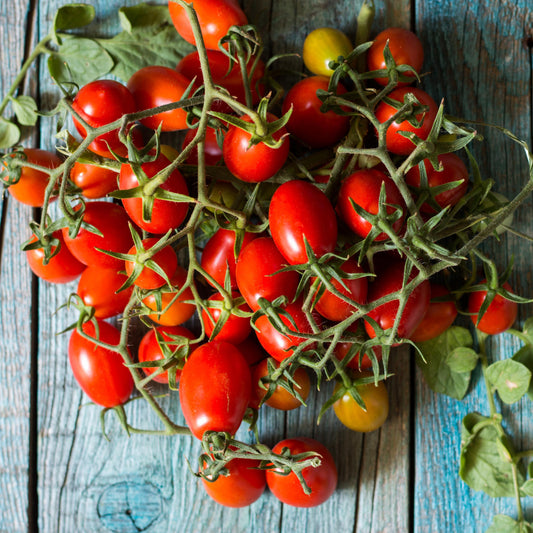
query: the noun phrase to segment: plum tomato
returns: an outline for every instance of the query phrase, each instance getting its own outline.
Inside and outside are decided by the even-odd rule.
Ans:
[[[217,133],[215,129],[207,125],[204,138],[204,154],[205,164],[212,167],[222,161],[222,148],[219,146],[217,138]],[[198,150],[197,146],[194,146],[191,151],[185,162],[192,165],[198,165]],[[189,129],[185,135],[183,143],[183,147],[186,147],[193,139],[196,134],[196,129]]]
[[[179,394],[182,411],[186,421],[194,436],[201,440],[207,430],[226,432],[234,435],[240,426],[251,397],[251,375],[248,363],[238,349],[233,345],[224,341],[211,341],[196,348],[187,360],[182,370],[180,381]]]
[[[336,62],[340,56],[345,58],[351,53],[353,46],[349,38],[341,31],[335,28],[325,27],[315,29],[308,34],[304,41],[303,48],[303,61],[308,70],[315,74],[329,77],[333,74],[333,70],[329,67],[331,61]]]
[[[337,207],[341,217],[351,230],[362,238],[366,237],[373,228],[373,224],[358,213],[353,207],[352,202],[372,215],[377,215],[379,211],[379,200],[382,186],[385,188],[385,212],[390,215],[399,209],[403,214],[392,223],[392,230],[397,233],[401,230],[404,221],[405,203],[400,192],[392,180],[380,170],[372,169],[357,170],[343,180],[339,191]],[[389,238],[386,232],[382,232],[375,237],[375,241],[383,241]]]
[[[82,389],[93,402],[104,407],[114,407],[122,404],[128,400],[134,388],[134,382],[130,371],[124,364],[122,356],[117,352],[97,345],[92,341],[83,337],[76,329],[71,332],[68,348],[68,355],[70,364],[74,377]],[[120,332],[117,328],[102,320],[98,320],[98,333],[92,322],[86,322],[83,326],[83,331],[92,338],[97,339],[110,345],[118,345],[120,341]]]
[[[268,356],[258,341],[256,336],[253,331],[245,340],[236,346],[245,358],[250,366],[251,366],[266,358]]]
[[[424,51],[423,46],[419,38],[412,32],[406,29],[400,28],[387,28],[378,34],[375,38],[371,47],[367,52],[367,67],[369,71],[382,70],[386,70],[387,67],[384,56],[384,49],[387,42],[391,54],[397,66],[403,65],[407,65],[411,67],[419,74],[422,68],[424,56]],[[378,77],[374,80],[382,86],[388,85],[389,77]],[[414,82],[416,78],[413,72],[407,71],[402,75],[412,77]],[[398,82],[398,86],[408,85],[408,82]]]
[[[77,160],[73,166],[70,173],[70,179],[76,186],[80,188],[82,193],[86,198],[93,199],[103,198],[111,192],[117,190],[118,174],[113,170],[94,165],[81,163]]]
[[[267,484],[273,495],[283,503],[296,507],[308,508],[317,506],[328,500],[335,490],[337,485],[338,475],[334,459],[329,450],[322,443],[307,437],[300,437],[282,440],[275,445],[272,451],[279,455],[285,448],[289,449],[292,455],[308,452],[315,452],[320,455],[321,464],[317,467],[309,466],[302,470],[303,478],[311,491],[310,495],[305,494],[296,474],[292,471],[287,475],[279,469],[271,469],[266,471]]]
[[[310,182],[299,180],[291,180],[279,186],[272,197],[269,209],[269,224],[273,240],[281,253],[290,264],[302,264],[308,262],[305,240],[307,242],[315,256],[319,258],[325,254],[333,252],[337,241],[337,224],[335,211],[328,198],[323,192]]]

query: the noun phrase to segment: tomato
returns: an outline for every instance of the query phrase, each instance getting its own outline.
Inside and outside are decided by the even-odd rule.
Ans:
[[[376,384],[373,382],[356,386],[357,390],[361,397],[365,406],[365,410],[356,402],[349,392],[345,392],[345,394],[333,404],[334,411],[339,420],[348,428],[360,432],[370,432],[375,430],[382,426],[388,417],[389,409],[389,401],[387,389],[383,381],[380,381]],[[373,374],[369,372],[363,372],[356,375],[355,378],[372,376]],[[340,385],[338,383],[333,394],[338,390]]]
[[[42,207],[44,202],[46,188],[49,183],[49,174],[26,166],[21,167],[21,175],[17,182],[8,187],[9,192],[18,202],[35,207]],[[45,168],[54,169],[61,165],[62,161],[55,153],[45,150],[30,148],[24,148],[24,152],[27,162],[33,164],[41,166]]]
[[[291,180],[279,186],[272,197],[269,210],[269,221],[272,237],[277,247],[290,264],[302,264],[308,262],[305,240],[311,248],[315,256],[319,258],[323,255],[334,251],[337,239],[337,224],[335,212],[327,196],[312,183],[300,180]]]
[[[250,318],[234,315],[231,308],[227,310],[232,312],[222,327],[214,338],[217,340],[223,340],[231,343],[237,345],[244,341],[248,337],[251,332]],[[226,305],[224,303],[219,307],[208,307],[208,310],[202,310],[201,317],[206,333],[210,339]],[[223,302],[224,298],[221,294],[217,293],[208,298],[207,305],[218,302]],[[236,308],[242,312],[251,312],[249,306],[244,302]],[[234,301],[241,297],[237,291],[232,291],[232,297]]]
[[[516,319],[518,312],[518,307],[517,303],[507,299],[498,293],[496,295],[480,319],[479,312],[487,295],[487,290],[480,290],[470,293],[468,301],[468,311],[475,326],[482,332],[491,335],[495,335],[504,332],[512,326]],[[506,282],[502,288],[511,293],[513,292],[510,284]],[[481,283],[487,283],[484,279]]]
[[[208,126],[206,129],[204,139],[204,154],[205,164],[213,166],[222,161],[222,150],[218,143],[216,130],[213,128]],[[191,151],[185,162],[188,164],[198,165],[198,149],[196,145]],[[196,134],[196,129],[189,129],[185,135],[183,143],[183,147],[186,147],[193,139]]]
[[[26,257],[29,265],[34,274],[40,278],[49,282],[56,283],[67,283],[78,278],[85,268],[85,265],[77,260],[69,250],[64,241],[61,230],[53,231],[52,239],[58,239],[59,251],[44,265],[44,248],[31,249],[26,251]],[[35,242],[37,239],[34,234],[29,242]],[[56,251],[56,246],[52,246],[52,252]]]
[[[102,236],[96,234],[82,226],[74,238],[70,238],[68,228],[63,228],[63,236],[66,244],[73,255],[81,262],[87,265],[97,265],[103,267],[113,267],[119,269],[123,267],[124,263],[122,259],[116,258],[104,253],[98,249],[120,253],[125,253],[131,246],[133,241],[129,227],[130,219],[122,206],[112,203],[97,200],[86,204],[83,216],[83,222],[92,226],[101,232]]]
[[[232,458],[225,466],[228,472],[226,475],[221,475],[214,481],[207,480],[202,478],[204,488],[209,496],[218,503],[227,507],[236,508],[245,507],[255,502],[263,493],[266,486],[266,481],[265,470],[259,469],[260,461],[256,460],[240,458]]]
[[[406,29],[400,28],[388,28],[376,36],[371,47],[367,52],[367,67],[369,71],[380,70],[386,70],[387,68],[384,57],[384,49],[387,42],[391,54],[397,66],[404,65],[410,65],[417,73],[421,72],[424,56],[423,46],[419,38],[412,32]],[[376,82],[383,86],[387,85],[389,81],[388,77],[375,78]],[[414,74],[409,71],[403,73],[403,75],[412,77],[415,82]],[[397,86],[402,86],[407,84],[407,82],[399,82]]]
[[[427,184],[429,188],[437,187],[446,184],[462,180],[462,182],[451,189],[446,190],[436,194],[434,198],[436,203],[442,208],[456,205],[466,192],[468,185],[469,176],[467,167],[457,155],[452,153],[438,155],[438,160],[442,168],[436,170],[429,160],[424,160],[424,165],[427,176]],[[419,167],[415,166],[408,171],[405,176],[405,180],[408,185],[419,189],[421,185],[421,176]],[[434,208],[425,201],[420,208],[421,211],[430,214],[435,212]]]
[[[174,326],[182,324],[192,317],[196,309],[195,303],[186,303],[194,299],[193,292],[189,286],[177,296],[178,293],[186,282],[187,272],[185,269],[178,265],[174,273],[170,279],[171,285],[174,289],[170,290],[165,286],[150,294],[143,299],[143,303],[154,312],[147,315],[150,319],[159,324],[167,326]],[[158,293],[160,298],[158,300]]]
[[[185,219],[189,208],[188,203],[171,201],[157,198],[153,199],[152,211],[150,220],[145,220],[143,216],[143,205],[153,198],[139,196],[131,198],[123,198],[122,203],[131,219],[142,229],[150,233],[163,234],[172,229],[178,228]],[[184,195],[188,195],[188,188],[184,178],[178,169],[174,169],[163,184],[159,186],[155,193],[160,190]],[[139,187],[139,180],[131,165],[125,163],[121,165],[119,181],[119,187],[122,191]],[[141,165],[142,172],[146,175],[147,183],[171,163],[162,153],[155,160]]]
[[[326,289],[316,303],[314,309],[321,315],[329,320],[341,322],[353,314],[357,309],[356,307],[343,300],[327,289]],[[335,288],[344,295],[361,304],[365,304],[367,299],[368,283],[366,276],[355,279],[342,279],[343,284],[348,288],[341,286],[340,282],[333,278],[330,281]],[[348,274],[364,273],[364,270],[358,265],[356,260],[350,258],[340,265],[340,269]]]
[[[145,110],[180,101],[183,95],[190,84],[191,80],[169,67],[152,65],[141,68],[132,75],[128,81],[127,86],[133,96],[138,111]],[[187,129],[187,110],[178,108],[173,110],[155,114],[140,121],[143,125],[154,130],[161,126],[161,131],[167,132]]]
[[[230,125],[223,142],[223,159],[228,169],[234,176],[243,181],[254,183],[265,181],[275,175],[283,166],[288,156],[290,148],[289,140],[286,136],[279,147],[273,148],[261,142],[250,146],[251,134],[236,126]],[[271,136],[277,142],[286,135],[286,128],[282,127]],[[269,113],[267,117],[268,122],[274,122],[278,118]],[[240,119],[249,123],[253,122],[249,116],[245,115]]]
[[[302,405],[299,399],[281,385],[277,385],[273,393],[265,402],[265,404],[276,409],[286,411],[296,409]],[[257,364],[252,369],[252,398],[250,406],[257,409],[268,391],[260,386],[260,379],[268,375],[268,360],[264,359]],[[293,385],[296,391],[305,403],[310,391],[311,384],[308,372],[302,367],[298,367],[294,373],[293,378],[295,382]],[[282,380],[288,383],[287,378],[283,377]],[[280,365],[275,363],[276,367]]]
[[[422,124],[418,127],[411,125],[407,119],[399,123],[395,121],[389,126],[386,132],[386,146],[388,151],[394,154],[403,155],[408,155],[414,150],[415,144],[399,133],[400,131],[413,133],[419,138],[423,140],[427,139],[438,111],[438,107],[432,98],[425,92],[420,89],[412,87],[401,87],[392,91],[387,97],[403,104],[405,96],[409,93],[413,94],[418,101],[424,106],[428,106],[428,110],[423,113],[421,112],[416,115],[416,121]],[[397,113],[397,109],[383,101],[378,104],[375,111],[375,115],[380,123],[384,123]]]
[[[252,332],[246,339],[236,346],[245,358],[250,366],[251,366],[266,358],[268,356],[258,341],[256,335]]]
[[[117,352],[98,346],[93,342],[81,336],[77,330],[73,330],[70,337],[68,348],[69,362],[76,381],[93,402],[104,407],[113,407],[122,404],[128,400],[134,388],[134,382],[130,371],[124,364],[122,356]],[[83,325],[83,331],[92,338],[97,338],[101,341],[113,345],[118,345],[120,341],[120,332],[117,328],[102,320],[98,320],[98,335],[93,322],[88,322]]]
[[[223,287],[227,270],[229,273],[231,289],[237,289],[236,272],[235,240],[236,236],[235,231],[221,228],[208,240],[203,251],[201,261],[201,267],[218,283]],[[257,237],[257,234],[249,232],[244,232],[241,249],[242,250]],[[210,279],[205,279],[211,284]]]
[[[303,48],[303,60],[306,67],[315,75],[330,76],[334,73],[329,64],[333,61],[337,61],[340,56],[346,58],[351,52],[353,48],[351,41],[343,32],[337,29],[325,27],[315,29],[305,37]]]
[[[83,301],[85,305],[93,307],[96,318],[109,318],[122,313],[128,302],[131,296],[133,289],[132,287],[117,292],[127,280],[127,276],[115,268],[106,268],[95,265],[86,267],[81,276],[77,288],[77,293]]]
[[[90,126],[96,128],[109,124],[121,118],[125,114],[137,111],[133,96],[127,87],[114,80],[98,80],[88,83],[79,90],[72,103],[73,110]],[[127,147],[120,141],[117,129],[99,136],[90,143],[89,150],[104,157],[113,157],[111,150],[121,156],[127,156]],[[87,134],[85,128],[77,118],[73,115],[73,122],[79,134],[84,138]]]
[[[410,338],[425,315],[429,307],[430,299],[430,281],[424,280],[410,293],[404,308],[397,332],[399,338]],[[383,270],[376,272],[377,276],[369,286],[368,302],[372,302],[392,293],[401,290],[404,276],[404,264],[400,261],[389,263]],[[395,299],[377,307],[368,313],[369,317],[375,320],[384,331],[392,328],[399,308],[399,301]],[[365,321],[365,329],[371,338],[375,337],[376,333],[370,323]],[[416,274],[413,270],[407,279],[410,283]]]
[[[146,362],[159,361],[165,359],[164,347],[168,350],[168,355],[176,351],[185,345],[186,341],[181,342],[175,337],[184,337],[191,340],[195,338],[194,334],[185,327],[177,326],[160,326],[151,328],[143,337],[139,345],[138,354],[138,358],[139,362]],[[155,382],[166,384],[169,382],[168,369],[153,378]],[[156,371],[157,367],[143,367],[142,370],[148,376],[152,374]],[[176,381],[180,379],[181,369],[176,368]],[[158,336],[161,338],[161,345]]]
[[[194,436],[201,439],[206,430],[226,432],[232,435],[237,431],[241,423],[251,396],[251,376],[248,364],[237,348],[232,344],[222,341],[212,341],[198,347],[189,357],[183,368],[180,381],[179,394],[182,411],[186,421]]]
[[[217,50],[219,41],[227,34],[230,27],[234,25],[239,26],[247,25],[248,21],[246,16],[237,3],[232,0],[194,0],[194,7],[200,26],[203,40],[206,48],[214,50]],[[191,25],[186,10],[179,3],[172,1],[168,1],[169,12],[173,23],[180,36],[188,42],[192,44],[196,44]],[[191,4],[192,0],[186,1]]]
[[[133,259],[125,261],[126,275],[130,277],[138,265],[142,266],[140,273],[135,279],[133,283],[139,287],[145,289],[156,289],[167,283],[166,278],[152,268],[151,263],[155,263],[165,274],[169,281],[171,276],[175,271],[178,265],[177,255],[174,250],[170,245],[166,245],[147,260],[137,257]],[[155,246],[159,240],[157,237],[152,237],[142,240],[142,246],[144,251],[149,252],[151,248]],[[137,254],[137,248],[134,244],[128,252],[128,256]]]
[[[76,161],[73,166],[70,173],[70,178],[75,185],[80,188],[82,193],[86,198],[93,199],[103,198],[108,194],[117,189],[118,174],[113,170],[89,164],[84,164]]]
[[[336,144],[345,136],[349,128],[350,120],[348,116],[340,115],[331,110],[325,113],[321,111],[322,102],[317,95],[317,89],[328,91],[329,78],[322,76],[312,76],[301,80],[291,87],[285,97],[282,108],[283,115],[292,108],[292,113],[286,127],[289,132],[311,148],[322,148]],[[338,96],[343,94],[347,91],[340,83],[337,89]]]
[[[458,313],[455,301],[450,299],[442,301],[431,301],[428,309],[424,317],[410,337],[413,342],[423,342],[434,338],[445,332],[453,323]],[[430,283],[430,289],[431,299],[438,298],[445,296],[450,296],[449,292],[444,286],[433,283]]]
[[[372,369],[372,361],[367,352],[371,351],[378,362],[382,360],[382,348],[378,345],[367,349],[361,359],[361,353],[359,349],[360,345],[350,342],[338,342],[334,349],[334,355],[340,360],[342,360],[349,355],[351,358],[345,367],[355,370],[368,370]],[[347,330],[351,330],[350,326]]]
[[[260,306],[258,302],[259,298],[265,298],[271,302],[278,297],[284,295],[291,301],[295,295],[299,280],[299,276],[295,271],[277,272],[287,264],[271,238],[267,237],[261,237],[253,240],[240,253],[236,266],[236,279],[239,291],[253,311],[259,310]]]
[[[405,205],[402,195],[392,180],[378,169],[365,169],[356,171],[343,180],[338,197],[338,209],[341,217],[353,232],[363,238],[367,236],[373,228],[373,224],[357,213],[352,204],[353,202],[372,215],[377,215],[379,211],[379,200],[382,185],[385,189],[384,211],[389,215],[401,209],[401,216],[392,223],[392,230],[397,233],[401,230],[404,220]],[[390,239],[386,232],[381,232],[375,237],[374,241],[382,241]]]
[[[281,453],[284,448],[288,448],[292,455],[308,452],[315,452],[319,454],[321,462],[317,467],[310,466],[303,469],[302,474],[306,483],[311,490],[310,494],[306,495],[296,475],[292,472],[285,476],[281,469],[266,470],[267,485],[274,496],[282,502],[291,506],[307,508],[317,506],[325,502],[332,495],[336,488],[338,477],[337,469],[332,455],[324,445],[313,439],[304,437],[281,440],[275,445],[272,451],[277,454]]]

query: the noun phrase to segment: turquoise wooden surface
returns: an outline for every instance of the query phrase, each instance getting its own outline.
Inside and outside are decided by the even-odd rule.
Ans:
[[[33,280],[18,247],[28,236],[26,226],[33,213],[4,196],[2,203],[0,310],[2,375],[0,401],[0,532],[94,532],[239,531],[292,532],[458,532],[483,531],[497,512],[516,514],[512,499],[495,500],[469,489],[457,476],[461,417],[471,410],[487,410],[482,394],[474,390],[463,403],[437,396],[428,389],[406,350],[396,355],[394,363],[395,378],[390,381],[391,418],[380,431],[363,436],[342,428],[330,411],[318,428],[314,422],[319,403],[327,392],[311,397],[308,408],[287,414],[269,412],[261,421],[260,434],[268,445],[288,435],[303,434],[315,436],[331,448],[340,470],[339,489],[327,504],[305,511],[282,505],[268,493],[247,510],[223,509],[210,500],[187,469],[186,458],[193,463],[200,450],[197,442],[184,438],[126,437],[110,415],[108,427],[110,443],[100,435],[99,409],[88,404],[71,375],[66,358],[67,337],[55,335],[70,322],[67,312],[52,313],[76,286],[56,287]],[[431,73],[423,85],[436,99],[445,98],[447,112],[504,125],[531,143],[532,131],[532,70],[531,43],[533,28],[531,0],[486,0],[477,2],[377,0],[376,30],[392,24],[413,28],[423,40],[426,52],[425,70]],[[331,5],[323,0],[245,0],[242,5],[267,40],[270,53],[298,52],[308,31],[323,25],[337,26],[353,36],[360,0],[343,0]],[[64,1],[33,2],[0,0],[1,69],[0,88],[4,94],[22,61],[27,45],[47,32],[54,13]],[[482,169],[496,180],[498,189],[506,195],[516,192],[527,171],[519,150],[496,134],[482,131],[488,142],[477,150]],[[509,234],[489,248],[502,265],[515,252],[516,266],[512,281],[519,293],[532,296],[531,249]],[[511,408],[503,408],[511,432],[522,447],[533,447],[533,424],[530,405],[526,400]],[[116,9],[137,2],[93,1],[98,14],[96,32],[109,35],[117,26]],[[38,96],[43,108],[53,102],[55,91],[42,65],[28,76],[27,90]],[[152,418],[149,410],[140,401],[127,406],[132,425],[143,426]],[[38,133],[25,142],[47,148],[53,147],[53,128],[45,122]],[[492,344],[495,359],[517,348],[517,342],[505,336]],[[519,230],[531,233],[531,201],[514,217]],[[173,395],[164,403],[173,418],[180,422],[178,399]],[[520,321],[532,313],[531,305],[521,309]],[[532,506],[524,500],[531,520]],[[242,429],[239,436],[249,438]]]

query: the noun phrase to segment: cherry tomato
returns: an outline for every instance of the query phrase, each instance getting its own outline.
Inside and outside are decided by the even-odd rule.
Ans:
[[[213,166],[222,161],[222,150],[218,143],[216,130],[213,128],[208,126],[205,131],[204,144],[204,152],[205,164]],[[198,149],[196,145],[186,159],[186,164],[198,165]],[[183,143],[183,147],[186,147],[193,139],[196,134],[196,129],[189,129],[185,135]]]
[[[58,230],[53,233],[52,237],[58,240],[59,250],[45,265],[44,260],[45,256],[43,248],[38,248],[26,251],[26,257],[29,265],[34,274],[40,278],[49,282],[56,283],[67,283],[78,278],[85,268],[85,265],[77,260],[69,250],[64,241],[62,231]],[[30,242],[35,242],[37,239],[34,234]],[[56,251],[56,246],[52,246],[52,252]]]
[[[203,40],[207,49],[217,50],[219,41],[225,36],[232,25],[241,26],[246,25],[248,21],[246,16],[237,3],[231,0],[194,0],[194,8],[196,12],[200,26]],[[169,1],[169,12],[173,23],[180,36],[188,42],[192,44],[196,44],[191,26],[186,9],[176,2]],[[190,4],[192,0],[185,0]]]
[[[453,323],[458,313],[455,301],[451,300],[443,301],[430,301],[429,307],[424,317],[413,333],[411,334],[410,339],[415,342],[423,342],[434,338],[445,332]],[[433,283],[430,283],[430,291],[431,299],[438,298],[445,296],[450,296],[449,292],[444,286]]]
[[[70,173],[70,178],[75,185],[81,189],[82,193],[86,198],[93,199],[103,198],[108,194],[117,189],[118,174],[113,170],[89,164],[84,164],[76,161],[73,166]]]
[[[352,357],[347,364],[346,367],[357,371],[362,370],[368,370],[372,369],[372,360],[368,354],[368,351],[371,351],[378,362],[382,360],[382,349],[379,345],[371,347],[365,352],[361,359],[361,354],[357,347],[361,346],[350,342],[339,342],[335,347],[334,352],[336,357],[341,360],[348,356]],[[358,350],[352,356],[350,352],[353,350]],[[350,326],[347,330],[351,330]]]
[[[139,362],[144,362],[159,361],[165,359],[163,348],[166,344],[168,348],[169,354],[176,351],[183,346],[185,346],[185,342],[179,342],[175,337],[184,337],[191,340],[195,338],[194,334],[185,327],[177,326],[160,326],[150,329],[143,337],[139,345],[138,354],[138,358]],[[168,384],[169,380],[168,369],[153,378],[153,380],[159,383]],[[148,376],[152,374],[156,371],[156,367],[143,367],[142,370]],[[176,369],[176,382],[180,379],[181,369]],[[159,343],[158,334],[161,339],[162,345]]]
[[[260,308],[258,302],[259,298],[264,298],[271,301],[284,294],[290,302],[295,295],[299,280],[299,275],[295,271],[277,272],[287,264],[271,238],[267,237],[261,237],[253,240],[240,253],[236,266],[236,279],[239,291],[254,312]]]
[[[212,341],[198,347],[189,357],[183,368],[180,381],[179,394],[182,411],[186,421],[193,434],[200,440],[206,430],[227,432],[233,435],[240,426],[251,396],[251,376],[248,364],[237,348],[232,344],[222,341]]]
[[[422,124],[418,127],[414,126],[406,119],[399,123],[395,121],[389,126],[386,132],[386,146],[388,151],[394,154],[403,155],[408,155],[414,150],[415,144],[399,133],[400,131],[413,133],[419,138],[423,140],[427,139],[438,111],[438,107],[432,98],[425,92],[420,89],[412,87],[401,87],[392,91],[387,97],[398,102],[403,103],[406,95],[411,92],[422,105],[428,106],[428,110],[424,113],[418,113],[416,116],[416,121]],[[376,117],[380,123],[384,123],[397,113],[397,109],[382,100],[377,106],[375,112]]]
[[[124,364],[122,356],[117,352],[98,346],[93,342],[81,336],[77,330],[73,330],[69,341],[68,350],[69,362],[75,378],[79,385],[94,403],[104,407],[113,407],[122,404],[128,400],[134,388],[134,382],[129,370]],[[88,322],[83,325],[83,331],[92,338],[97,338],[101,341],[111,345],[118,345],[120,341],[120,331],[113,326],[102,320],[98,320],[98,335],[92,322]]]
[[[442,208],[456,205],[466,192],[468,185],[468,170],[464,163],[455,153],[437,155],[441,168],[436,170],[428,159],[423,161],[427,176],[427,185],[431,188],[462,180],[462,183],[458,184],[454,188],[443,191],[435,195],[435,202]],[[421,187],[421,178],[419,166],[415,166],[408,171],[405,176],[405,180],[407,184],[417,188]],[[434,208],[425,201],[420,208],[421,211],[430,214],[435,212]]]
[[[323,28],[318,28],[309,33],[304,41],[303,48],[303,60],[306,67],[315,75],[330,76],[334,73],[329,64],[333,61],[337,61],[340,56],[346,58],[351,52],[353,48],[351,41],[343,32],[337,29],[325,27]]]
[[[143,289],[156,289],[164,285],[168,281],[154,269],[149,263],[153,262],[164,272],[169,279],[176,270],[178,263],[177,256],[171,245],[167,245],[158,251],[147,261],[141,263],[139,258],[125,261],[126,276],[130,277],[138,264],[142,264],[142,269],[139,275],[134,279],[134,284]],[[143,248],[147,253],[160,240],[156,237],[151,237],[142,241]],[[128,252],[128,256],[137,254],[137,248],[134,244]]]
[[[250,146],[251,134],[236,126],[230,125],[223,142],[223,159],[228,169],[234,176],[243,181],[255,183],[264,181],[275,175],[283,166],[289,154],[289,140],[285,136],[280,147],[274,148],[268,146],[262,142]],[[271,135],[275,141],[279,141],[286,133],[286,129],[283,127]],[[267,117],[268,122],[274,122],[278,118],[269,113]],[[253,122],[249,116],[245,115],[240,119],[249,123]]]
[[[98,80],[88,83],[79,90],[72,103],[73,109],[86,123],[95,128],[103,126],[118,120],[125,114],[136,112],[136,105],[133,96],[127,87],[114,80]],[[113,157],[110,149],[121,156],[127,156],[127,148],[120,140],[118,136],[118,128],[97,137],[89,146],[89,150],[104,157]],[[79,134],[85,139],[86,131],[83,125],[73,115],[73,122]]]
[[[150,220],[145,220],[143,216],[143,205],[150,199],[142,197],[134,197],[132,198],[123,198],[122,203],[128,214],[136,225],[148,232],[156,234],[163,234],[172,229],[178,228],[185,219],[189,208],[188,203],[171,201],[157,198],[153,199],[152,211]],[[188,189],[184,178],[178,169],[174,169],[158,189],[188,196]],[[121,165],[119,181],[119,187],[122,191],[139,187],[139,179],[131,165],[125,163]],[[147,183],[171,163],[162,153],[155,160],[141,165],[142,172],[146,175]]]
[[[348,428],[360,432],[370,432],[375,430],[382,426],[388,417],[389,409],[389,401],[387,389],[383,381],[379,381],[377,385],[373,382],[356,386],[365,406],[365,410],[356,402],[348,391],[338,400],[333,405],[334,411],[339,420]],[[365,377],[372,376],[372,373],[362,372],[354,377]],[[333,393],[337,391],[340,385],[338,383]]]
[[[387,70],[384,55],[384,49],[387,42],[391,54],[397,66],[404,65],[410,65],[418,74],[421,71],[424,57],[423,45],[418,37],[410,31],[402,28],[388,28],[377,35],[367,53],[367,67],[369,71],[380,70]],[[385,77],[375,78],[376,82],[383,86],[387,85],[389,78]],[[407,71],[403,75],[415,78],[413,72]],[[397,86],[402,86],[407,84],[407,82],[399,82]]]
[[[286,127],[289,132],[311,148],[322,148],[336,144],[345,136],[349,128],[350,118],[336,113],[330,110],[325,113],[320,110],[322,102],[317,95],[317,89],[328,91],[329,78],[322,76],[311,76],[296,83],[286,94],[282,108],[283,115],[292,108],[292,113]],[[339,83],[337,90],[338,95],[344,94],[347,90]]]
[[[19,202],[34,207],[42,207],[44,202],[46,188],[49,183],[49,174],[26,166],[21,167],[21,175],[17,182],[8,187],[9,194]],[[55,153],[45,150],[30,148],[24,148],[24,152],[27,162],[33,164],[41,166],[45,168],[54,169],[61,165],[62,161]]]
[[[504,332],[512,326],[516,319],[518,312],[518,307],[517,303],[507,299],[497,293],[480,320],[479,317],[479,312],[487,295],[487,290],[481,290],[470,293],[468,301],[468,312],[470,313],[472,321],[477,328],[484,333],[491,335],[495,335]],[[506,282],[503,286],[504,289],[511,293],[513,292],[511,286]],[[485,279],[480,283],[486,283]]]
[[[323,255],[334,251],[337,239],[337,224],[335,212],[327,196],[312,183],[300,180],[291,180],[279,186],[272,197],[269,210],[269,221],[272,237],[277,247],[290,264],[302,264],[308,262],[305,240],[311,248],[315,256],[319,258]]]
[[[375,215],[379,213],[379,200],[382,185],[385,189],[385,210],[387,214],[392,214],[399,208],[402,212],[401,216],[392,223],[392,229],[397,233],[401,230],[404,220],[405,204],[401,194],[392,180],[379,170],[371,169],[365,169],[356,171],[343,180],[338,197],[338,209],[342,218],[352,231],[364,239],[369,234],[373,227],[372,223],[357,213],[352,204],[353,202],[369,213]],[[383,241],[389,239],[388,233],[382,232],[375,237],[375,241]]]
[[[82,226],[74,238],[70,238],[68,228],[63,228],[63,236],[66,244],[73,255],[81,262],[88,265],[97,265],[103,267],[111,267],[119,269],[123,267],[124,263],[122,259],[118,259],[102,252],[100,249],[113,252],[124,253],[131,247],[133,241],[129,227],[129,217],[122,206],[112,203],[97,200],[86,204],[83,216],[83,222],[92,226],[102,233],[102,237]]]
[[[272,494],[282,502],[291,506],[307,508],[317,506],[325,502],[332,495],[336,488],[338,477],[337,469],[332,455],[324,445],[313,439],[305,437],[285,439],[275,445],[272,451],[278,454],[285,448],[289,449],[292,455],[308,452],[315,452],[320,455],[321,463],[318,467],[309,466],[302,470],[302,475],[311,491],[309,495],[305,494],[296,474],[290,472],[287,476],[279,469],[266,470],[266,476],[267,484]]]
[[[77,288],[77,293],[86,305],[93,307],[96,318],[109,318],[122,313],[130,298],[133,290],[131,286],[124,290],[117,292],[127,280],[127,276],[115,268],[106,268],[95,265],[86,267],[81,276]]]

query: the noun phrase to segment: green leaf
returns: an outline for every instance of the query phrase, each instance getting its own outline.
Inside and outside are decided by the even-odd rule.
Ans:
[[[446,363],[452,372],[459,373],[464,373],[473,371],[476,366],[479,359],[479,354],[473,349],[466,347],[458,347],[448,354],[445,360]]]
[[[167,5],[150,5],[146,3],[140,3],[133,6],[124,6],[119,9],[119,18],[122,29],[131,33],[135,29],[157,25],[172,24]]]
[[[533,496],[533,479],[529,479],[522,485],[521,490],[525,495],[529,496]]]
[[[529,533],[533,532],[531,524],[524,522],[518,522],[509,516],[500,514],[495,516],[491,525],[486,531],[486,533]]]
[[[53,29],[54,35],[57,32],[72,29],[79,28],[88,24],[95,18],[95,10],[92,5],[79,3],[77,4],[68,4],[63,6],[58,9],[54,18]]]
[[[489,366],[486,373],[488,379],[496,389],[502,401],[507,404],[511,404],[517,402],[528,391],[531,379],[531,372],[526,366],[515,360],[511,359],[501,361],[497,361]]]
[[[21,95],[16,98],[12,98],[11,101],[12,106],[18,121],[21,125],[30,126],[35,125],[38,117],[37,110],[38,110],[36,102],[32,97],[25,95]]]
[[[515,353],[512,359],[520,363],[529,369],[529,371],[533,373],[533,345],[525,345]],[[531,380],[527,392],[528,397],[533,401],[533,380]]]
[[[437,338],[416,344],[424,357],[418,353],[416,358],[418,366],[422,371],[428,384],[435,392],[444,394],[457,399],[461,399],[465,396],[470,382],[471,370],[459,370],[455,369],[470,368],[473,364],[472,350],[454,353],[456,349],[472,347],[473,341],[472,336],[467,329],[457,326],[452,326]],[[465,361],[461,361],[461,355],[465,355]]]
[[[9,148],[15,145],[19,141],[20,137],[20,130],[18,126],[12,122],[0,116],[0,149],[4,149]]]

